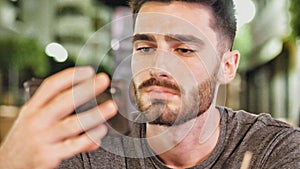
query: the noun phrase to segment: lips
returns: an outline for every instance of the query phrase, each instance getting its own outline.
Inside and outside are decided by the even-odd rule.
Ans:
[[[168,98],[180,95],[181,94],[177,92],[179,91],[175,91],[175,90],[164,87],[158,86],[150,86],[152,87],[147,87],[144,91],[151,97],[149,98],[156,99],[168,99]]]

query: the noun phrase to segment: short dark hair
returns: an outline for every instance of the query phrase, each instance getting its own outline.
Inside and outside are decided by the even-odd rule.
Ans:
[[[178,1],[194,3],[199,3],[199,4],[207,6],[211,8],[215,19],[211,24],[211,28],[216,31],[220,35],[218,41],[219,41],[218,46],[219,49],[227,50],[232,48],[233,42],[236,34],[237,24],[235,13],[235,6],[233,0],[130,0],[130,5],[132,9],[132,13],[134,14],[134,21],[136,19],[136,15],[135,14],[137,14],[144,3],[153,1],[156,2],[160,2],[169,3],[173,1]]]

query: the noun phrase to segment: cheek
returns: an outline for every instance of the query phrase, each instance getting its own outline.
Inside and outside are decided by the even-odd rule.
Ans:
[[[139,99],[142,104],[143,107],[145,108],[151,105],[151,104],[150,100],[148,96],[142,93],[141,92],[139,97],[141,97]]]
[[[215,65],[206,64],[202,61],[204,60],[196,59],[192,59],[194,60],[191,60],[187,63],[189,66],[190,71],[192,72],[191,74],[193,75],[194,79],[197,83],[196,85],[198,85],[204,82],[205,80],[210,79],[214,79],[216,67],[219,65],[213,64]]]
[[[134,84],[135,88],[138,88],[142,83],[150,78],[150,76],[148,72],[148,70],[141,70],[141,71],[134,73],[136,72],[132,72],[132,83]]]
[[[208,69],[206,67],[199,59],[191,59],[187,61],[186,64],[189,69],[190,75],[192,78],[189,82],[191,87],[195,87],[199,85],[202,82],[209,77]]]
[[[155,57],[150,56],[146,56],[148,57],[141,55],[141,56],[137,54],[134,54],[132,58],[131,65],[132,72],[133,76],[139,75],[139,74],[152,67],[153,67],[153,58]]]

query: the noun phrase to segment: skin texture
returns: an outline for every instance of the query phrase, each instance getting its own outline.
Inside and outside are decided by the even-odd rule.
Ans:
[[[174,168],[181,168],[192,167],[206,159],[215,147],[219,136],[219,122],[220,118],[218,110],[215,107],[216,94],[219,84],[228,83],[234,78],[239,60],[239,53],[236,51],[227,51],[221,56],[219,56],[217,34],[209,25],[213,18],[210,9],[202,5],[176,1],[171,3],[149,2],[145,3],[140,10],[135,24],[134,49],[132,65],[133,78],[138,105],[141,111],[144,111],[145,121],[149,122],[147,126],[146,134],[150,147],[167,166]],[[204,141],[199,144],[199,139]]]

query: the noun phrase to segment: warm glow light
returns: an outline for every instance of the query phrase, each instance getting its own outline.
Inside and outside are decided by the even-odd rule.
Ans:
[[[236,5],[236,10],[237,14],[236,15],[237,17],[238,27],[240,27],[247,23],[249,23],[254,18],[256,11],[255,5],[252,0],[234,0]]]
[[[68,57],[68,53],[65,48],[61,45],[57,43],[51,43],[46,46],[45,52],[48,56],[52,57],[58,62],[62,62],[66,61]]]

